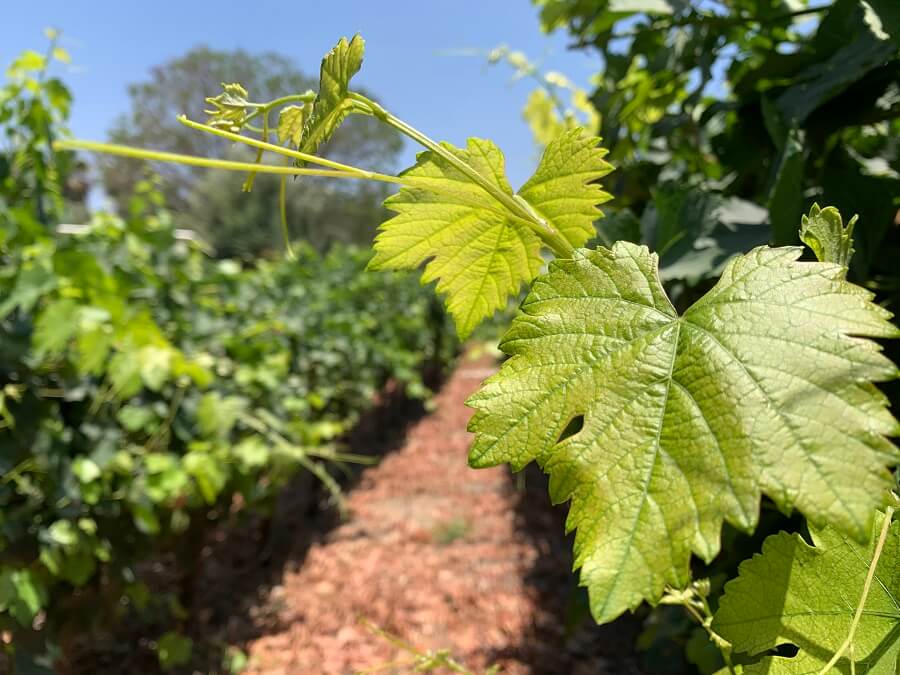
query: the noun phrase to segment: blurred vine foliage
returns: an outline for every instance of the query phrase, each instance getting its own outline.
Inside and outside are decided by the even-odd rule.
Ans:
[[[62,82],[48,76],[49,58],[68,59],[53,45],[50,58],[28,51],[13,64],[0,94],[0,132],[11,144],[0,155],[0,556],[0,631],[10,631],[15,663],[22,668],[51,642],[117,619],[129,603],[140,608],[150,600],[135,571],[138,563],[165,550],[197,553],[213,510],[226,511],[234,499],[267,512],[278,488],[297,470],[306,469],[336,491],[328,465],[359,459],[342,451],[337,441],[373,403],[376,394],[390,378],[416,398],[428,395],[421,374],[449,359],[455,346],[439,305],[414,280],[396,273],[364,273],[368,252],[341,246],[323,257],[301,243],[293,260],[260,261],[253,265],[209,258],[199,242],[179,236],[153,179],[141,182],[125,217],[98,215],[86,226],[56,231],[65,203],[64,185],[73,155],[54,152],[50,145],[67,117],[70,97]],[[173,633],[160,644],[182,644]]]
[[[600,134],[617,169],[608,184],[618,210],[600,228],[601,239],[643,241],[660,253],[663,276],[688,285],[716,277],[725,258],[758,243],[792,244],[797,241],[797,222],[815,201],[861,216],[850,278],[865,280],[897,301],[900,281],[895,262],[900,252],[897,218],[900,179],[900,14],[892,0],[814,2],[778,0],[737,0],[694,3],[667,0],[535,0],[545,31],[566,30],[573,37],[573,47],[601,57],[590,102],[603,113]]]

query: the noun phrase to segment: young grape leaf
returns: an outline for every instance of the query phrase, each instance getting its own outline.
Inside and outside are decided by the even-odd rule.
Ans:
[[[311,103],[307,103],[302,106],[294,105],[287,106],[280,111],[277,126],[277,136],[280,143],[284,143],[289,140],[296,146],[299,146],[304,125],[312,109]]]
[[[223,92],[215,97],[209,97],[205,99],[215,109],[203,111],[208,115],[208,123],[212,126],[220,128],[233,133],[239,133],[245,124],[246,112],[249,103],[247,99],[249,93],[240,83],[222,84]]]
[[[880,513],[875,522],[869,545],[861,545],[832,528],[810,528],[815,546],[810,546],[797,534],[779,533],[766,539],[761,553],[740,564],[739,577],[727,583],[712,628],[731,643],[736,651],[755,655],[785,644],[794,644],[800,651],[793,657],[765,656],[757,663],[744,666],[744,674],[819,673],[845,641],[865,583],[884,516]],[[852,655],[857,673],[895,675],[900,665],[900,522],[894,522],[890,527],[853,641]],[[849,672],[850,652],[835,665],[840,672]]]
[[[398,214],[383,224],[374,244],[375,252],[370,269],[412,269],[429,260],[422,277],[423,284],[438,279],[437,291],[447,295],[447,305],[461,337],[467,336],[484,319],[505,305],[509,297],[517,293],[522,283],[530,282],[544,265],[539,237],[520,219],[512,215],[503,204],[442,157],[430,152],[419,153],[416,165],[402,174],[406,186],[384,203]],[[603,158],[607,151],[597,147],[598,139],[575,129],[557,138],[545,151],[537,171],[518,194],[574,246],[580,246],[594,234],[592,222],[602,215],[596,206],[610,197],[592,182],[612,170]],[[444,142],[443,146],[509,196],[514,194],[505,177],[503,153],[490,141],[471,138],[465,151]]]
[[[834,207],[827,207],[823,209],[814,203],[808,216],[804,215],[801,220],[800,238],[814,253],[819,261],[832,262],[847,267],[854,252],[852,233],[858,217],[855,216],[844,226],[840,212]]]
[[[320,70],[320,87],[311,113],[305,121],[300,138],[299,149],[304,152],[314,154],[319,146],[330,138],[349,113],[352,105],[348,90],[350,80],[359,70],[363,61],[365,41],[358,33],[349,42],[345,37],[323,58]]]
[[[612,199],[611,195],[604,191],[595,181],[611,172],[613,167],[603,159],[609,151],[598,146],[599,138],[585,133],[583,129],[577,128],[562,134],[548,144],[535,173],[519,191],[519,196],[523,198],[548,221],[575,247],[580,246],[596,235],[593,222],[603,215],[596,206]]]
[[[716,286],[679,317],[658,280],[658,258],[646,248],[620,241],[610,249],[578,250],[573,259],[553,262],[548,273],[537,279],[500,347],[512,357],[467,403],[477,410],[469,425],[476,435],[469,462],[477,467],[509,462],[517,470],[535,458],[550,475],[550,495],[556,503],[571,499],[568,529],[576,529],[575,554],[596,620],[608,621],[645,600],[658,600],[666,584],[681,586],[688,580],[691,551],[708,561],[718,553],[723,519],[747,531],[756,525],[761,492],[771,497],[783,509],[798,508],[815,524],[829,523],[850,537],[865,537],[892,477],[886,467],[898,462],[900,453],[884,436],[896,433],[897,425],[872,382],[896,377],[898,371],[873,342],[852,336],[897,337],[888,312],[871,302],[871,294],[845,281],[843,268],[835,264],[797,262],[801,248],[758,248],[729,262]],[[573,419],[581,423],[580,431],[562,440],[561,436]]]

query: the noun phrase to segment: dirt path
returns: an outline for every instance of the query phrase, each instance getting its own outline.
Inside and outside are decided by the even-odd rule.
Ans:
[[[297,569],[285,571],[282,583],[270,591],[267,612],[278,614],[277,631],[256,639],[249,647],[250,673],[344,674],[410,658],[360,624],[361,618],[424,649],[448,649],[457,660],[476,672],[498,662],[506,673],[621,673],[630,670],[598,653],[595,631],[588,647],[579,648],[579,638],[564,640],[563,619],[570,594],[568,542],[563,540],[560,514],[548,510],[543,484],[518,490],[505,468],[474,471],[467,467],[466,456],[471,437],[464,428],[471,413],[462,402],[494,368],[490,356],[464,358],[436,399],[436,409],[411,428],[403,446],[363,473],[360,483],[347,494],[348,519],[310,546]],[[398,666],[378,672],[411,673],[411,666]],[[608,648],[621,653],[622,643]]]

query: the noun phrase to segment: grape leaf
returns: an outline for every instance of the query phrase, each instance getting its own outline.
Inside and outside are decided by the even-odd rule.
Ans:
[[[289,140],[296,146],[300,145],[304,124],[312,109],[311,104],[307,103],[302,106],[294,105],[287,106],[280,111],[277,126],[277,136],[280,143],[284,143]]]
[[[78,327],[78,316],[80,307],[73,299],[63,298],[47,305],[36,320],[33,341],[34,352],[40,359],[47,355],[55,356],[62,352],[71,338],[76,334]]]
[[[305,121],[300,138],[299,149],[310,154],[315,153],[319,146],[330,138],[349,113],[352,105],[348,89],[350,80],[359,70],[363,61],[365,41],[358,33],[349,42],[344,36],[338,43],[322,60],[320,71],[320,87],[311,113]]]
[[[761,492],[784,509],[797,508],[816,524],[831,523],[844,533],[860,538],[868,535],[874,513],[892,479],[886,467],[898,461],[900,454],[884,435],[896,433],[898,426],[872,382],[895,377],[898,371],[874,343],[852,336],[897,337],[887,311],[872,303],[870,293],[845,281],[843,268],[835,264],[797,262],[801,248],[758,248],[729,262],[716,286],[679,318],[658,280],[658,258],[645,247],[619,241],[611,249],[577,250],[573,259],[553,262],[548,273],[537,279],[500,347],[512,357],[467,403],[476,410],[469,427],[476,435],[469,462],[477,467],[509,462],[517,470],[535,458],[550,475],[550,492],[555,503],[571,499],[568,529],[576,529],[575,554],[596,620],[608,621],[645,599],[658,600],[666,584],[681,586],[688,580],[691,551],[708,561],[719,552],[722,519],[748,531],[756,525]],[[581,422],[581,431],[559,441],[570,422]]]
[[[246,122],[247,110],[249,103],[247,99],[248,93],[246,89],[238,83],[222,83],[223,92],[216,96],[205,98],[206,102],[213,106],[213,110],[205,110],[210,125],[234,133],[239,133]]]
[[[596,206],[610,200],[612,196],[605,192],[595,181],[611,172],[613,167],[603,160],[608,151],[597,146],[599,139],[585,133],[580,127],[562,134],[548,144],[535,173],[520,189],[519,196],[523,198],[548,221],[575,247],[582,245],[596,234],[593,222],[603,215]]]
[[[858,217],[854,216],[845,226],[838,210],[834,207],[827,207],[823,209],[814,203],[808,216],[802,216],[801,223],[800,238],[814,253],[819,261],[834,262],[843,266],[847,267],[854,252],[852,233]]]
[[[477,324],[505,305],[509,297],[516,294],[523,282],[530,282],[544,265],[539,237],[522,221],[511,214],[503,204],[442,157],[430,152],[419,153],[416,165],[402,174],[406,186],[384,203],[398,214],[382,224],[374,245],[375,253],[370,269],[413,269],[428,260],[421,282],[438,280],[437,291],[447,295],[447,305],[461,337],[468,336]],[[557,138],[546,149],[536,172],[523,187],[519,197],[561,232],[573,246],[581,245],[594,234],[593,221],[602,215],[596,206],[610,197],[592,182],[612,170],[603,158],[607,151],[597,147],[598,139],[575,129]],[[443,146],[509,196],[514,194],[505,177],[503,153],[490,141],[472,138],[464,151],[444,142]]]
[[[864,586],[884,516],[879,513],[869,545],[861,545],[831,528],[810,528],[815,547],[809,545],[797,534],[779,533],[766,539],[761,553],[740,564],[739,577],[727,583],[712,628],[733,644],[735,650],[755,655],[785,644],[794,644],[800,651],[793,657],[765,656],[757,663],[744,666],[744,674],[765,673],[818,674],[845,641]],[[853,641],[853,656],[856,673],[895,675],[900,665],[900,522],[894,522],[890,527]],[[848,653],[835,666],[841,672],[850,672]]]

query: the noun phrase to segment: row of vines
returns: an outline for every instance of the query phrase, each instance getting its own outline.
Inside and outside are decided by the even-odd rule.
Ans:
[[[297,470],[309,471],[338,499],[333,465],[363,460],[342,450],[341,440],[389,379],[419,399],[429,394],[422,377],[443,367],[456,347],[439,304],[410,277],[394,273],[364,274],[368,252],[339,246],[323,257],[301,245],[294,260],[260,261],[252,265],[208,256],[201,241],[174,227],[152,179],[140,185],[126,218],[99,214],[86,225],[56,227],[64,213],[68,153],[54,154],[49,145],[66,117],[69,96],[61,81],[45,77],[47,60],[28,52],[10,69],[10,82],[0,92],[0,131],[17,151],[0,169],[0,621],[11,658],[23,669],[36,658],[51,664],[53,643],[84,631],[90,623],[108,626],[130,610],[148,610],[174,599],[153,597],[136,573],[140,563],[175,547],[185,565],[201,546],[213,512],[227,512],[234,502],[268,514],[278,490]],[[171,634],[160,643],[172,649],[183,642]]]

